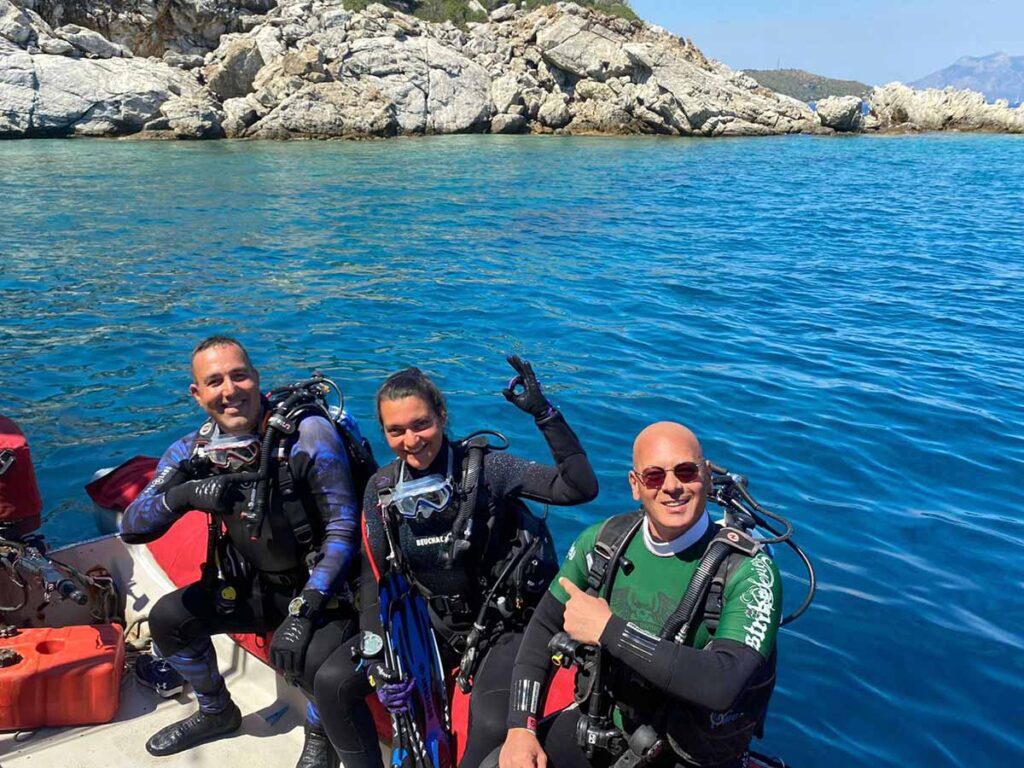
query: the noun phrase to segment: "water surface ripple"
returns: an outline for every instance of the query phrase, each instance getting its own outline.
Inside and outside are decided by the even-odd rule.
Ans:
[[[486,426],[506,431],[519,452],[543,460],[545,447],[529,420],[499,397],[510,350],[530,357],[588,448],[603,484],[600,499],[586,507],[551,512],[563,550],[581,525],[632,506],[625,479],[632,437],[648,421],[685,420],[702,436],[708,456],[748,475],[758,499],[790,516],[819,569],[820,593],[809,615],[782,633],[779,683],[764,745],[799,766],[1007,765],[1024,759],[1024,536],[1019,485],[1024,473],[1024,180],[1024,138],[932,135],[912,138],[702,140],[458,137],[377,143],[149,143],[85,141],[0,143],[0,409],[18,419],[32,438],[52,541],[69,542],[89,535],[92,523],[81,487],[95,467],[158,451],[198,420],[188,394],[187,353],[194,342],[212,330],[236,333],[249,343],[267,384],[296,378],[315,367],[337,376],[382,457],[385,445],[372,424],[372,395],[385,373],[413,362],[434,373],[449,396],[455,434]],[[801,597],[800,565],[782,553],[789,609]]]

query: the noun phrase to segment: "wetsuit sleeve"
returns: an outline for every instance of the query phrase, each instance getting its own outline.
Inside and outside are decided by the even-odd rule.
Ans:
[[[600,525],[595,525],[585,530],[571,547],[556,577],[534,611],[525,631],[524,638],[514,664],[511,685],[509,713],[506,727],[535,729],[543,699],[543,693],[549,679],[551,663],[547,644],[556,633],[563,630],[564,616],[564,604],[568,596],[558,583],[558,577],[566,577],[582,588],[586,587],[587,566],[585,553],[593,546]]]
[[[551,670],[551,662],[548,645],[552,637],[563,629],[564,605],[549,592],[542,597],[527,626],[513,667],[507,728],[526,728],[535,732]]]
[[[613,615],[601,636],[601,643],[614,659],[625,664],[657,688],[675,697],[714,711],[727,711],[744,690],[753,676],[771,653],[780,620],[781,604],[781,583],[777,568],[770,558],[762,554],[743,563],[731,577],[723,594],[722,616],[714,639],[702,649],[684,646],[671,640],[663,640],[618,616]]]
[[[383,629],[380,616],[379,582],[387,565],[386,539],[383,528],[383,523],[378,509],[379,499],[374,480],[376,475],[368,482],[363,501],[363,518],[362,547],[360,555],[361,564],[358,588],[359,600],[359,624],[361,630],[373,632],[383,637]]]
[[[308,490],[322,518],[326,521],[322,557],[313,569],[304,589],[312,589],[328,595],[337,593],[342,585],[358,549],[359,535],[359,509],[346,451],[341,438],[332,424],[322,417],[309,417],[300,422],[298,437],[291,450],[289,460],[295,476],[304,478]]]
[[[496,452],[488,453],[486,475],[496,497],[519,496],[541,502],[559,505],[576,505],[595,499],[598,492],[597,479],[577,436],[558,411],[537,423],[546,440],[555,463],[554,467],[520,459],[510,455]]]
[[[190,456],[195,437],[194,433],[171,444],[158,463],[154,477],[124,511],[119,524],[122,539],[129,544],[143,544],[160,538],[182,514],[172,511],[167,505],[164,498],[166,491],[190,479],[189,475],[181,469],[181,464]]]

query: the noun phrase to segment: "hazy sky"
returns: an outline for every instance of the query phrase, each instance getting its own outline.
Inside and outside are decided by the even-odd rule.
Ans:
[[[673,0],[632,0],[631,5],[640,17],[690,39],[706,54],[736,69],[799,68],[830,77],[859,80],[876,86],[897,79],[908,83],[947,66],[963,55],[980,56],[1000,51],[1016,56],[1024,55],[1024,0],[736,0],[720,3]]]

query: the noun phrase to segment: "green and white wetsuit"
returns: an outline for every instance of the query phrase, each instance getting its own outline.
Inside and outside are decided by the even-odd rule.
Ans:
[[[702,620],[684,644],[658,638],[658,634],[680,602],[717,528],[706,517],[675,542],[653,542],[644,523],[625,551],[625,561],[616,569],[609,602],[613,615],[600,638],[615,706],[614,723],[628,732],[645,723],[668,735],[682,764],[706,766],[727,765],[740,756],[760,726],[774,682],[775,641],[781,614],[782,594],[780,573],[771,558],[761,552],[754,557],[732,556],[723,590],[720,616],[713,634]],[[515,665],[509,727],[528,727],[536,722],[537,705],[550,668],[546,642],[563,627],[564,604],[569,596],[555,580],[531,621]],[[559,574],[585,590],[600,523],[585,530],[573,544]]]

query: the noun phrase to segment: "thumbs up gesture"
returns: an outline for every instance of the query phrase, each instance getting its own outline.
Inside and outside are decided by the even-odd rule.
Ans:
[[[564,628],[575,641],[590,645],[599,645],[600,637],[612,615],[609,605],[604,599],[589,595],[564,576],[558,582],[570,597],[565,605],[564,620]]]

